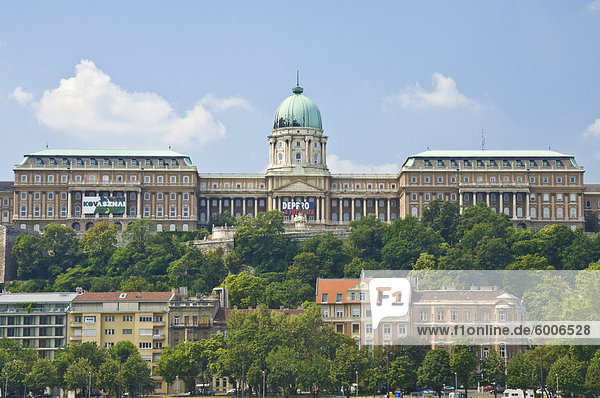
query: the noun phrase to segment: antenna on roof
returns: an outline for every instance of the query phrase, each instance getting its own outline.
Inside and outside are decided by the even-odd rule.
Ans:
[[[299,86],[299,69],[297,69],[297,86]]]
[[[485,144],[486,142],[485,137],[485,133],[483,128],[482,127],[481,136],[481,149],[484,150],[485,150]]]
[[[48,149],[49,145],[48,147],[48,143],[46,143],[45,148]]]
[[[171,145],[170,146],[169,144],[168,149],[171,150]]]
[[[427,151],[431,150],[430,149],[429,145],[428,147],[427,145]]]
[[[551,150],[551,146],[549,144],[548,149],[549,150]]]

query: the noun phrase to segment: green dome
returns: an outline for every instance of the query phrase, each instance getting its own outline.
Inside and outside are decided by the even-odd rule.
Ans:
[[[302,94],[303,90],[301,86],[297,86],[292,89],[294,94],[283,100],[277,109],[274,121],[274,129],[293,127],[306,127],[318,129],[322,130],[322,124],[320,112],[315,103],[310,99]]]

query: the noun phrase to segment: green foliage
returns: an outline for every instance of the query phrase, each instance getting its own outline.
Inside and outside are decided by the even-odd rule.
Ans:
[[[482,362],[482,366],[483,374],[485,382],[489,385],[494,384],[504,384],[506,379],[505,372],[504,360],[500,356],[496,350],[493,349],[489,351],[488,356],[484,358]]]
[[[507,380],[507,384],[516,389],[520,389],[524,391],[527,389],[535,387],[537,382],[536,377],[535,366],[523,353],[517,353],[508,361],[507,372],[508,373]]]
[[[467,388],[475,382],[474,372],[478,364],[478,361],[473,350],[475,348],[471,346],[463,346],[457,345],[452,347],[452,353],[450,359],[450,365],[451,371],[455,373],[460,383],[464,385],[465,389],[465,394],[467,394]]]
[[[450,358],[448,353],[443,349],[433,349],[427,353],[421,365],[417,371],[417,382],[422,387],[430,388],[439,393],[442,391],[444,385],[450,381]]]
[[[390,387],[402,391],[407,391],[416,384],[417,378],[417,374],[414,369],[414,365],[408,356],[399,356],[390,364],[389,373]]]
[[[600,351],[597,350],[593,357],[591,359],[587,368],[585,379],[585,387],[590,394],[596,395],[600,394]]]
[[[573,360],[569,355],[563,355],[556,360],[549,369],[549,375],[558,375],[559,386],[560,390],[567,393],[576,394],[584,393],[585,391],[584,387],[585,373],[584,364]],[[552,376],[549,380],[553,380]]]
[[[47,387],[56,387],[60,384],[58,374],[53,362],[49,359],[41,358],[34,363],[30,372],[26,374],[24,382],[28,388],[35,392],[42,392]]]
[[[74,390],[88,391],[88,385],[97,385],[97,373],[96,369],[87,358],[78,358],[68,366],[64,374],[64,386],[69,389]]]
[[[121,372],[123,385],[125,386],[131,397],[136,393],[141,396],[153,391],[151,372],[150,368],[147,362],[141,359],[140,354],[136,355],[133,355],[128,358],[122,366]]]

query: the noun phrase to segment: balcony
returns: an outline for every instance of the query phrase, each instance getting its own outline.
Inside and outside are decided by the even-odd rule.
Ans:
[[[153,336],[153,340],[163,340],[165,339],[165,335],[163,334],[156,334],[154,335]]]

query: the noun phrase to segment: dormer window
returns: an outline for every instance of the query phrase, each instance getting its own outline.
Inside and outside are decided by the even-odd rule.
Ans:
[[[516,166],[519,167],[524,167],[523,161],[521,160],[516,160]]]
[[[445,164],[443,160],[437,160],[437,166],[440,167],[445,167]]]
[[[139,166],[139,161],[136,159],[132,159],[131,162],[132,166]]]
[[[62,164],[65,165],[69,165],[70,163],[68,159],[69,158],[63,158],[62,160]]]
[[[42,159],[43,158],[36,158],[36,165],[43,165],[44,163]]]
[[[424,161],[424,166],[427,167],[431,167],[432,165],[430,160],[426,159]]]
[[[456,160],[452,160],[450,161],[451,167],[458,167],[458,162],[457,164]]]
[[[477,160],[477,167],[484,167],[483,161],[481,160]]]
[[[121,166],[125,166],[125,160],[121,158],[119,158],[118,161],[118,165]]]
[[[550,167],[550,164],[548,160],[543,160],[543,167]]]
[[[467,167],[471,167],[471,162],[468,160],[464,160],[464,166]]]
[[[49,164],[52,165],[56,165],[57,163],[55,158],[50,158],[49,160]]]
[[[489,165],[489,166],[493,167],[497,167],[497,164],[495,160],[490,160]]]
[[[564,165],[562,161],[560,160],[556,160],[556,166],[559,167],[564,167]]]
[[[110,159],[106,158],[103,160],[103,164],[106,166],[111,165],[111,163]]]
[[[537,167],[537,164],[535,160],[530,160],[529,163],[530,167]]]
[[[91,158],[90,161],[90,165],[96,166],[98,164],[96,159],[95,158]]]
[[[166,165],[164,159],[159,159],[159,166],[164,166]]]
[[[77,158],[76,163],[79,166],[83,166],[84,163],[82,158]]]
[[[153,164],[152,160],[150,159],[146,159],[145,161],[145,165],[148,166],[152,166]]]
[[[171,162],[171,166],[179,166],[179,164],[177,160],[178,159],[172,159]]]

